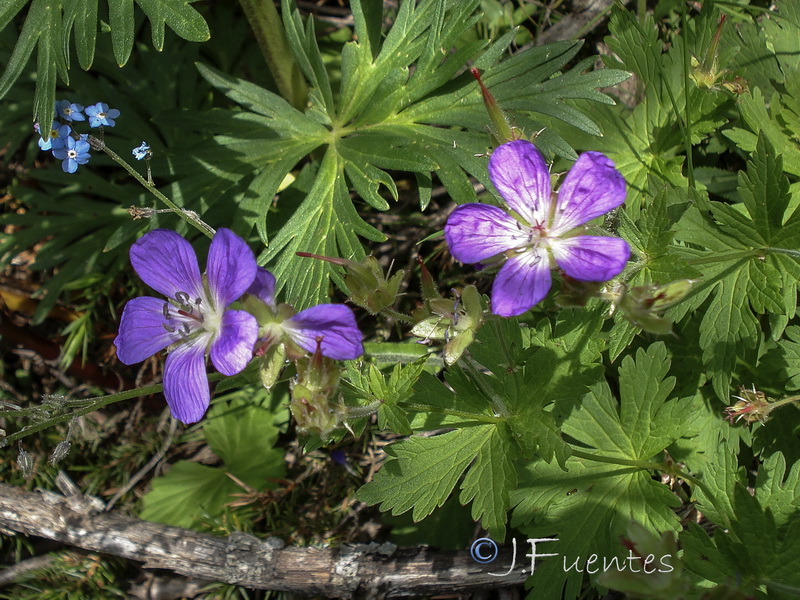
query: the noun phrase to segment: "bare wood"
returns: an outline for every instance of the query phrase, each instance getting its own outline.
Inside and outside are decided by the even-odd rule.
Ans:
[[[491,572],[505,572],[512,561],[511,549],[501,549],[500,555],[492,565],[477,564],[467,551],[442,552],[426,548],[400,549],[391,544],[350,545],[337,548],[287,547],[277,538],[262,540],[247,534],[236,533],[224,538],[140,520],[115,512],[97,511],[97,502],[82,496],[64,496],[50,492],[30,492],[0,483],[0,528],[55,540],[85,549],[143,562],[145,568],[168,569],[188,577],[236,584],[256,589],[265,589],[331,597],[391,598],[461,592],[515,585],[524,581],[525,575],[520,564],[510,575],[496,576]]]

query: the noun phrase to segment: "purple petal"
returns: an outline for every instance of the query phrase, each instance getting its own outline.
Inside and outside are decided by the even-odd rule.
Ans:
[[[274,293],[275,293],[276,280],[273,274],[263,267],[258,267],[254,281],[248,289],[247,293],[254,296],[262,301],[266,304],[274,309],[275,305]]]
[[[489,172],[491,181],[506,203],[532,226],[538,225],[546,225],[549,217],[551,201],[551,190],[549,170],[541,154],[531,142],[521,140],[504,144],[495,149],[489,161]]]
[[[192,246],[180,235],[170,230],[156,229],[146,234],[132,245],[130,252],[131,262],[136,272],[148,286],[170,298],[175,298],[178,292],[187,293],[193,300],[199,297],[205,297],[197,260]]]
[[[252,315],[243,311],[227,311],[223,315],[217,337],[211,344],[210,358],[215,368],[221,373],[228,376],[234,375],[240,372],[246,367],[253,355],[253,350],[258,334],[258,323]]]
[[[529,236],[522,230],[522,225],[500,208],[489,205],[472,203],[458,206],[449,217],[444,229],[446,241],[454,258],[468,264],[479,262],[516,247],[526,244]]]
[[[556,214],[550,235],[559,236],[611,210],[625,202],[626,186],[624,178],[616,169],[613,162],[603,154],[596,152],[583,153],[567,175],[559,190]]]
[[[283,322],[282,326],[288,335],[295,343],[308,352],[312,353],[316,351],[318,339],[321,339],[321,351],[322,355],[335,360],[347,360],[354,359],[363,354],[362,335],[356,323],[355,315],[349,307],[339,304],[323,304],[302,311],[290,319]]]
[[[162,310],[166,301],[151,297],[138,297],[129,301],[124,308],[120,324],[119,333],[114,342],[119,360],[126,365],[131,365],[142,361],[165,348],[170,344],[180,339],[180,335],[176,333],[170,333],[162,326],[165,321]]]
[[[163,384],[164,394],[171,411],[173,417],[185,424],[190,424],[200,420],[208,408],[210,401],[209,385],[205,367],[204,352],[208,340],[207,336],[199,336],[191,341],[179,346],[168,355],[164,369]]]
[[[499,272],[493,286],[491,300],[491,307],[494,314],[506,317],[516,316],[525,312],[543,299],[547,294],[551,286],[551,278],[548,252],[544,249],[536,249],[515,256],[508,260]]]
[[[244,241],[230,230],[222,228],[217,231],[210,246],[206,271],[208,278],[208,283],[214,304],[219,309],[225,308],[244,294],[253,282],[256,275],[257,265],[252,251]]]
[[[630,256],[630,248],[625,240],[615,237],[579,236],[565,239],[551,241],[551,249],[559,266],[572,278],[585,281],[607,281],[622,272]]]

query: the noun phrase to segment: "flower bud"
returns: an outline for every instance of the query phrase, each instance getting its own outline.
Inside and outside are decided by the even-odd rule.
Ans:
[[[290,409],[300,431],[304,433],[316,434],[323,438],[336,429],[340,422],[340,418],[331,401],[337,390],[341,371],[334,361],[322,356],[318,349],[313,356],[296,359],[297,376],[291,387],[291,398]]]
[[[670,333],[672,329],[672,321],[660,315],[661,312],[681,301],[690,292],[695,280],[687,279],[680,279],[664,285],[652,285],[640,286],[628,289],[623,286],[619,291],[619,295],[614,301],[617,307],[630,322],[651,333],[662,334]]]
[[[274,344],[269,346],[259,355],[257,350],[259,374],[260,380],[263,386],[268,390],[272,388],[280,375],[286,360],[286,350],[284,344]]]
[[[722,14],[720,18],[716,32],[708,48],[704,57],[701,61],[694,57],[691,58],[691,63],[692,69],[690,73],[690,77],[699,88],[712,89],[723,72],[719,70],[719,43],[723,25],[726,19],[726,15]]]
[[[454,364],[472,342],[478,329],[483,323],[483,310],[480,295],[474,285],[467,285],[459,295],[458,290],[453,290],[456,300],[440,297],[426,302],[426,306],[416,310],[413,315],[420,321],[412,328],[411,334],[423,338],[423,343],[432,340],[441,340],[445,341],[444,352],[444,360],[447,365]]]
[[[482,93],[485,106],[491,121],[491,133],[498,145],[519,139],[521,138],[515,134],[514,130],[507,116],[495,99],[482,82],[480,73],[477,68],[472,67],[470,71],[473,76],[477,81],[480,87]]]
[[[562,308],[580,308],[585,307],[589,299],[597,296],[599,291],[605,284],[604,282],[580,281],[562,273],[561,280],[561,287],[560,292],[555,301],[558,306]]]
[[[17,464],[24,477],[28,478],[32,476],[35,464],[34,459],[31,454],[20,447],[17,459]]]
[[[741,419],[748,423],[760,422],[763,423],[767,421],[770,413],[774,407],[768,400],[763,392],[757,391],[754,386],[751,391],[740,385],[740,396],[733,396],[739,401],[724,410],[727,414],[726,419],[732,423]]]
[[[303,252],[297,252],[297,256],[316,258],[344,267],[346,271],[344,282],[348,289],[352,301],[374,315],[394,305],[403,279],[406,271],[400,270],[390,277],[384,274],[380,265],[374,257],[368,256],[360,263],[347,259],[327,257]]]
[[[54,466],[59,462],[65,458],[69,453],[71,446],[70,442],[68,440],[64,440],[58,443],[52,454],[50,458],[49,463]]]

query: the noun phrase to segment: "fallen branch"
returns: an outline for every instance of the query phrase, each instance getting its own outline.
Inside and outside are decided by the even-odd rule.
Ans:
[[[240,585],[251,588],[333,597],[390,598],[454,593],[515,585],[523,582],[526,576],[520,567],[506,576],[491,575],[492,570],[502,572],[506,569],[475,563],[468,551],[442,552],[426,548],[400,549],[391,544],[348,545],[336,548],[287,547],[277,538],[262,540],[244,533],[234,533],[225,538],[140,520],[115,512],[102,512],[102,502],[78,494],[65,496],[48,491],[30,492],[0,483],[0,528],[58,541],[85,549],[143,562],[145,568],[167,569],[188,577]],[[495,565],[511,565],[511,549],[502,549]]]

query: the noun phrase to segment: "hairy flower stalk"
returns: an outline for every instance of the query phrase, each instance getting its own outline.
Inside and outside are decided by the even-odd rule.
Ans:
[[[465,263],[486,266],[502,265],[493,286],[491,308],[495,314],[508,317],[522,314],[543,299],[551,287],[551,269],[559,266],[568,276],[581,281],[607,281],[622,272],[630,256],[629,245],[620,238],[581,235],[585,223],[621,205],[625,199],[625,181],[608,158],[598,152],[587,152],[580,157],[566,177],[554,201],[551,194],[550,174],[544,159],[532,143],[520,140],[504,144],[495,150],[489,161],[489,173],[492,182],[508,206],[506,210],[490,205],[472,203],[459,206],[451,214],[445,227],[445,237],[453,257]]]

